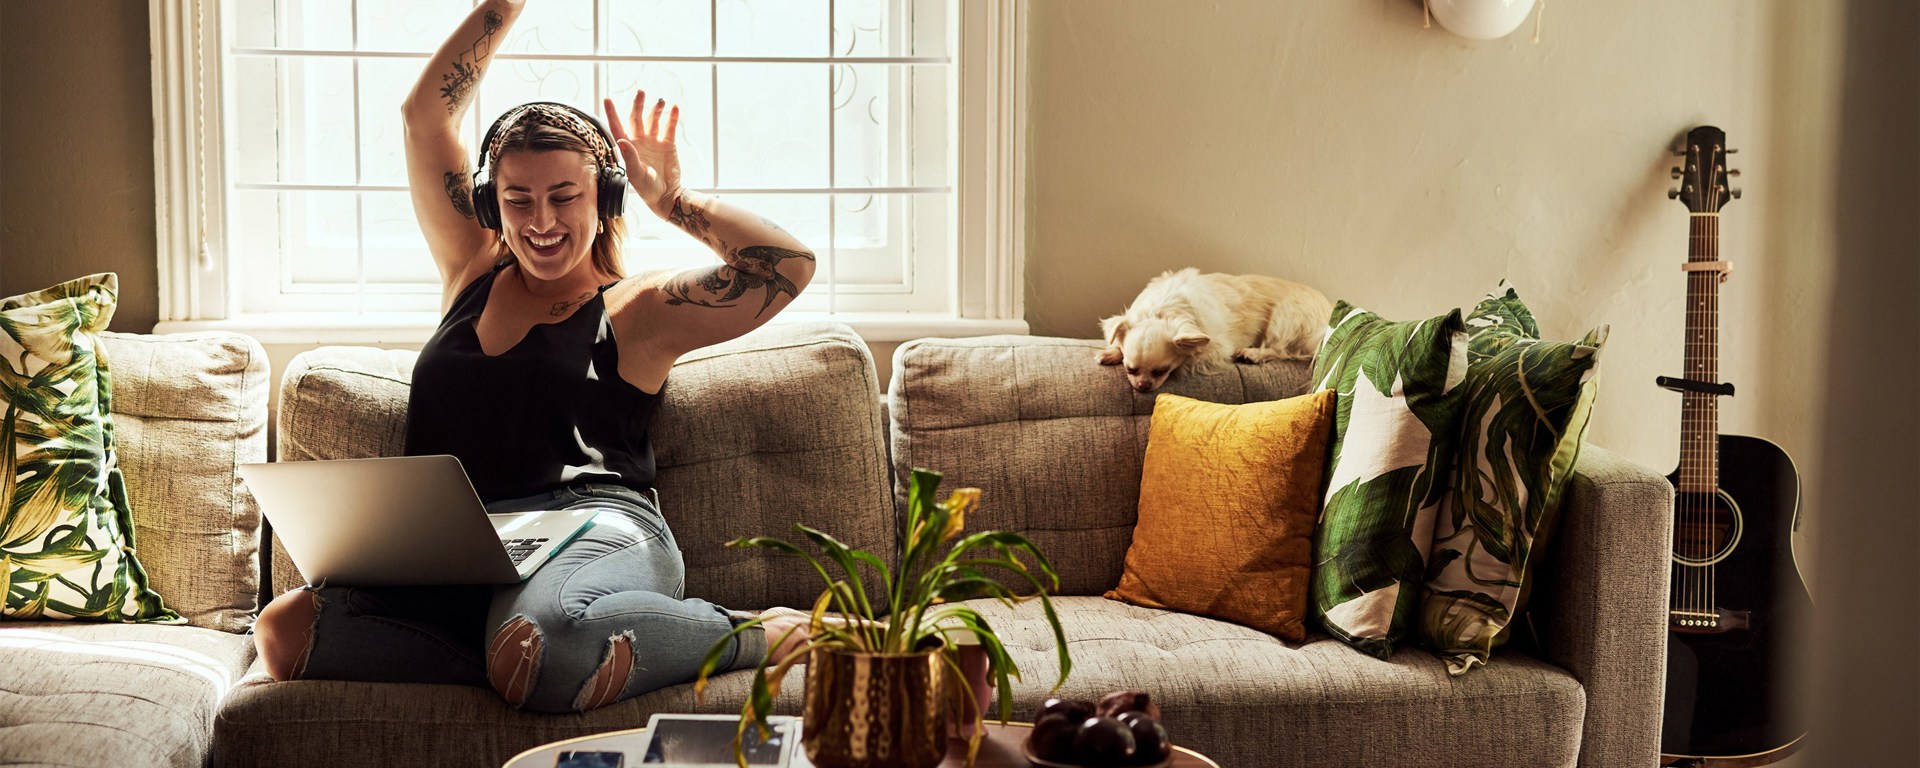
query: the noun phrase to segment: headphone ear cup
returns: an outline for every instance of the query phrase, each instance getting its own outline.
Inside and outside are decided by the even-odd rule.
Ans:
[[[495,197],[495,189],[492,179],[474,183],[472,194],[472,204],[477,222],[486,229],[501,230],[500,212]]]
[[[623,215],[628,183],[628,179],[625,170],[616,165],[603,168],[600,176],[599,189],[599,210],[601,218],[618,218]]]

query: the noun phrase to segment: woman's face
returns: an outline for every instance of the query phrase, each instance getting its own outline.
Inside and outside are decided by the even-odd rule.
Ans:
[[[590,263],[592,244],[598,232],[596,169],[591,159],[581,153],[565,150],[518,150],[504,153],[497,162],[498,174],[496,180],[503,235],[522,269],[531,276],[544,280],[558,280],[585,263]]]

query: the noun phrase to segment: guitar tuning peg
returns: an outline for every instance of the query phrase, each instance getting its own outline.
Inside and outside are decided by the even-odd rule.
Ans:
[[[1730,177],[1738,177],[1741,175],[1741,171],[1738,169],[1732,169],[1727,172]]]
[[[1676,166],[1670,169],[1671,177],[1674,179],[1680,179],[1682,176],[1682,171],[1680,167]]]
[[[1731,197],[1734,199],[1740,199],[1742,195],[1742,188],[1735,187],[1730,190]]]
[[[1669,199],[1677,199],[1680,193],[1680,190],[1676,188],[1671,188],[1673,189],[1669,189],[1668,194]]]
[[[1738,153],[1740,151],[1736,148],[1728,148],[1725,153],[1729,155]]]

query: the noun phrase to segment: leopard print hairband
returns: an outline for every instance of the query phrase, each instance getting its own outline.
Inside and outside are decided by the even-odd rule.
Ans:
[[[563,130],[579,138],[593,149],[596,160],[610,167],[617,167],[620,163],[599,127],[590,123],[571,111],[549,105],[536,103],[518,106],[519,114],[513,115],[503,123],[503,128],[496,133],[488,149],[489,164],[497,166],[499,155],[507,136],[519,123],[533,123]]]

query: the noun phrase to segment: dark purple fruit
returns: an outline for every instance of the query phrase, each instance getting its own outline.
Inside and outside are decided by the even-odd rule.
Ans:
[[[1064,714],[1076,725],[1081,721],[1094,715],[1095,706],[1093,702],[1085,700],[1071,700],[1059,698],[1048,698],[1036,712],[1034,720],[1037,724],[1040,719],[1052,714],[1059,713]]]
[[[1075,762],[1083,765],[1104,766],[1120,765],[1130,760],[1135,752],[1135,742],[1131,730],[1118,720],[1108,717],[1092,717],[1082,722],[1075,737],[1073,747]]]
[[[1046,760],[1070,762],[1074,759],[1074,744],[1081,721],[1059,713],[1044,715],[1036,721],[1029,742],[1030,747],[1035,755]]]
[[[1144,765],[1157,763],[1166,759],[1171,753],[1172,745],[1165,729],[1158,721],[1145,713],[1134,711],[1121,713],[1115,719],[1128,726],[1135,740],[1134,763]]]
[[[1134,711],[1144,712],[1158,721],[1161,712],[1157,705],[1151,701],[1150,695],[1143,691],[1115,691],[1102,698],[1095,710],[1096,716],[1114,717],[1123,712]]]

